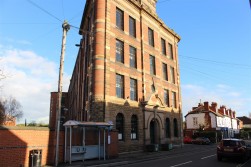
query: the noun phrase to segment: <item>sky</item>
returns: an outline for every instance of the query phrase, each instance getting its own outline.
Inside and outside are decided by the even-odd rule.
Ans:
[[[200,102],[208,101],[209,103],[217,102],[218,106],[223,105],[235,111],[237,116],[248,116],[251,111],[251,12],[248,0],[158,0],[157,5],[157,13],[160,19],[164,21],[166,25],[172,29],[181,36],[178,53],[180,70],[182,103],[182,111],[184,115]],[[25,119],[29,122],[35,121],[38,123],[48,123],[50,106],[50,92],[57,91],[59,67],[59,63],[61,51],[62,33],[62,24],[64,20],[68,20],[69,24],[79,28],[85,4],[85,0],[8,0],[0,0],[0,69],[3,70],[7,78],[0,81],[0,95],[1,99],[11,96],[15,98],[22,104],[24,115],[18,122],[23,124]],[[78,48],[74,45],[79,43],[81,37],[78,33],[78,29],[71,27],[67,34],[66,49],[64,68],[63,91],[67,91],[78,51]]]

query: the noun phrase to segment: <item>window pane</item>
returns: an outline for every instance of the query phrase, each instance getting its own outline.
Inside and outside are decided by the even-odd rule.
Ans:
[[[116,128],[118,131],[118,138],[119,140],[123,140],[124,138],[124,117],[120,112],[116,117]]]
[[[176,101],[176,92],[172,92],[172,107],[177,108]]]
[[[137,140],[138,138],[138,120],[136,115],[132,115],[131,120],[131,139],[133,140]]]
[[[116,10],[116,25],[119,29],[124,30],[124,24],[123,26],[124,19],[124,15],[123,11],[118,8]]]
[[[118,40],[116,40],[116,61],[119,62],[123,63],[124,61],[124,43],[122,41]]]
[[[163,63],[162,64],[163,78],[163,79],[168,80],[167,68],[167,64]]]
[[[170,119],[168,118],[166,118],[166,138],[170,138],[171,137],[170,132]]]
[[[170,107],[169,104],[169,91],[168,90],[164,90],[164,101],[167,106]]]
[[[150,60],[150,74],[155,75],[156,74],[155,67],[155,57],[151,55],[149,56]]]
[[[174,136],[177,137],[178,137],[178,125],[176,117],[173,122],[174,122]]]
[[[152,29],[148,28],[148,35],[149,45],[153,46],[154,48],[154,33]]]
[[[171,78],[169,79],[171,79],[171,83],[175,84],[175,77],[174,68],[172,67],[170,67]]]
[[[121,75],[116,74],[116,96],[120,98],[124,98],[124,77]]]
[[[130,47],[130,67],[136,68],[136,48],[135,48],[131,46]]]
[[[137,98],[137,81],[134,79],[130,79],[130,98],[131,100],[135,100],[136,102]]]
[[[173,60],[173,53],[172,44],[168,43],[168,52],[171,60],[172,58]]]
[[[129,34],[134,37],[136,37],[136,22],[134,18],[130,17],[129,18]]]
[[[166,55],[166,44],[165,40],[161,38],[161,44],[162,50],[162,54]]]

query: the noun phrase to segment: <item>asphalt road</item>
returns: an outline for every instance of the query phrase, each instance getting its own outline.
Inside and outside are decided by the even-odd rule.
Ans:
[[[247,162],[243,163],[236,159],[230,158],[232,159],[223,159],[221,162],[217,161],[216,152],[216,145],[194,145],[194,148],[197,148],[195,149],[191,149],[191,152],[182,153],[177,155],[174,155],[162,156],[158,158],[152,160],[148,160],[136,162],[127,165],[123,165],[123,167],[250,167],[251,162],[250,164],[251,159],[247,160]]]

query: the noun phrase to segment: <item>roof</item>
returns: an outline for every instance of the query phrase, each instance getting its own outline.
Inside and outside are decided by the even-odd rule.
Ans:
[[[111,122],[106,123],[108,122],[87,122],[72,120],[70,120],[66,122],[65,121],[64,126],[73,126],[88,127],[96,127],[107,128],[113,126],[113,123]]]
[[[244,125],[247,124],[251,124],[251,118],[244,116],[242,117],[237,117],[238,119],[242,121]]]
[[[220,113],[212,111],[211,109],[207,110],[204,109],[204,106],[201,106],[187,113],[185,116],[186,117],[191,114],[205,113],[208,112],[220,117],[222,117],[224,116],[220,114]]]

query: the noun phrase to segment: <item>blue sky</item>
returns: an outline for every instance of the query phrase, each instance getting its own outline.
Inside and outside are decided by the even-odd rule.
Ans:
[[[184,115],[201,101],[217,102],[220,105],[226,105],[226,107],[236,111],[237,116],[249,115],[251,111],[251,14],[249,0],[159,0],[157,4],[157,12],[159,16],[167,25],[181,36],[181,40],[179,44],[179,58],[181,78],[181,83],[183,111]],[[40,122],[48,122],[49,116],[49,112],[50,92],[57,91],[57,86],[60,52],[62,36],[62,24],[64,19],[68,20],[70,24],[79,27],[85,3],[85,0],[55,0],[51,1],[47,0],[0,0],[0,67],[8,75],[7,79],[0,81],[1,86],[0,95],[3,98],[11,95],[21,102],[24,112],[24,117],[18,122],[24,122],[24,118],[29,122],[33,121]],[[80,37],[77,29],[73,28],[68,31],[65,60],[64,84],[63,89],[67,91],[78,49],[75,45],[79,43]]]

